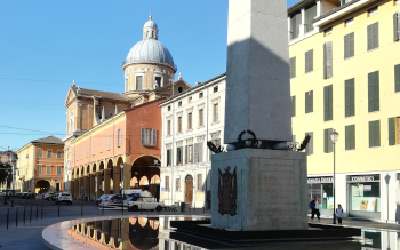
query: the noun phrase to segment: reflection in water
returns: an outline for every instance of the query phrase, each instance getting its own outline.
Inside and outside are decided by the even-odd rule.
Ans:
[[[133,217],[82,223],[71,227],[67,233],[73,238],[93,247],[100,249],[142,250],[191,250],[214,249],[236,249],[214,242],[203,239],[193,238],[186,235],[179,235],[169,228],[169,221],[198,220],[208,220],[204,218],[178,217],[165,217]],[[400,242],[398,232],[380,231],[363,231],[359,239],[360,243],[354,242],[338,242],[330,244],[314,244],[310,245],[305,243],[300,245],[285,243],[278,245],[258,246],[244,247],[239,249],[244,249],[297,250],[312,250],[316,249],[331,250],[351,250],[355,249],[366,250],[376,249],[395,250],[400,249]]]

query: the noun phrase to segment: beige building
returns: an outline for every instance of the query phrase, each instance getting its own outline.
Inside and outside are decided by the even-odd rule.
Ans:
[[[18,156],[16,171],[16,184],[15,189],[24,192],[47,193],[45,192],[63,191],[63,182],[64,162],[63,151],[64,145],[60,138],[52,136],[47,137],[32,141],[24,146],[16,152]]]

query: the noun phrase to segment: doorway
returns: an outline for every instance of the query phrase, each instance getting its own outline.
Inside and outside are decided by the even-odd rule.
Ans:
[[[191,175],[187,175],[185,178],[185,204],[192,206],[193,194],[193,177]]]

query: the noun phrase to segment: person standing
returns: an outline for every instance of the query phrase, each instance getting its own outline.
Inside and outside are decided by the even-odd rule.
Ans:
[[[338,207],[336,209],[336,216],[338,223],[338,224],[342,225],[342,220],[344,216],[344,211],[341,205],[342,204],[338,204]]]
[[[310,203],[310,207],[312,210],[311,220],[313,220],[315,214],[317,214],[318,220],[320,223],[320,216],[319,205],[319,201],[317,197],[314,197],[314,201],[313,199]]]

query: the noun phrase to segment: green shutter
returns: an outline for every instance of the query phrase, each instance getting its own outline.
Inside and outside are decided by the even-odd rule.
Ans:
[[[328,143],[328,152],[333,152],[333,143],[330,137],[330,136],[333,132],[333,128],[329,128],[331,129],[328,129],[328,139],[327,137]]]
[[[327,43],[323,44],[323,79],[327,79],[327,74],[326,59],[327,59],[326,56],[326,44]]]
[[[394,77],[395,81],[394,79],[395,85],[395,93],[400,92],[400,64],[394,66],[394,75],[395,75]]]
[[[370,73],[368,73],[368,112],[374,112],[374,88],[374,73],[372,72]]]
[[[305,113],[309,113],[309,94],[307,91],[305,94]]]
[[[312,132],[310,133],[306,133],[305,136],[310,135],[311,137],[309,142],[306,147],[306,150],[305,151],[307,155],[309,155],[313,154],[313,134]]]
[[[374,121],[369,121],[369,147],[371,147],[375,146],[374,143],[374,133],[375,129],[374,128],[375,124]]]
[[[309,69],[309,62],[308,59],[309,61],[308,54],[309,54],[308,50],[305,54],[305,73],[307,73]]]
[[[323,92],[323,103],[324,101],[323,108],[323,113],[324,121],[327,121],[327,106],[328,106],[327,102],[328,102],[327,94],[328,90],[327,92],[327,87],[324,87]]]
[[[308,67],[308,72],[312,72],[313,70],[313,50],[310,50],[308,53],[308,60],[309,66],[308,64],[309,69]]]
[[[345,117],[350,117],[350,93],[349,88],[350,90],[349,81],[350,80],[346,80],[345,83]]]
[[[296,57],[292,57],[292,59],[291,57],[289,61],[290,73],[290,78],[295,78],[296,76]]]
[[[373,24],[371,24],[367,26],[367,50],[369,50],[373,49]]]
[[[313,112],[313,90],[310,91],[309,100],[309,112]]]
[[[324,152],[327,153],[328,153],[328,129],[324,129]]]
[[[355,103],[354,88],[355,88],[354,83],[354,78],[350,80],[350,116],[355,116]]]
[[[399,41],[399,29],[398,20],[399,16],[398,13],[395,13],[393,16],[393,29],[394,41]]]
[[[379,111],[379,71],[375,71],[377,72],[374,72],[374,111]]]
[[[333,43],[334,42],[330,41],[326,43],[326,78],[330,78],[333,77]]]
[[[352,125],[351,136],[351,149],[355,149],[355,125]]]
[[[346,126],[345,129],[345,150],[350,150],[351,148],[350,131],[350,126]]]
[[[353,57],[354,55],[354,33],[355,32],[349,34],[349,57]]]
[[[389,118],[389,145],[394,145],[396,144],[395,139],[395,118]]]
[[[333,120],[333,85],[330,85],[329,88],[329,120]]]
[[[379,28],[378,23],[374,23],[373,26],[374,42],[374,48],[378,48],[379,46]]]
[[[349,55],[350,51],[349,45],[350,47],[350,41],[349,43],[350,39],[349,34],[348,34],[344,36],[344,58],[346,59],[350,57]]]
[[[375,141],[377,146],[381,146],[381,142],[380,127],[380,120],[375,121],[376,124],[375,125]]]
[[[350,117],[354,116],[354,79],[350,79],[345,81],[345,117]]]

